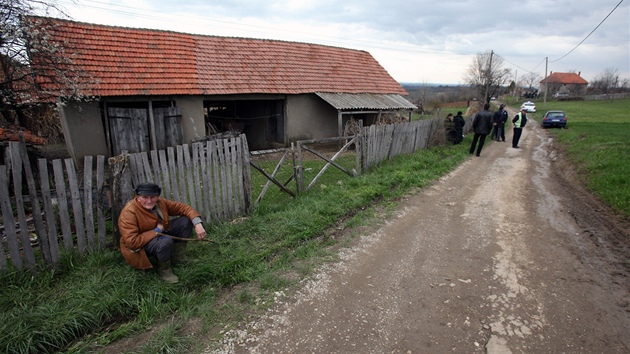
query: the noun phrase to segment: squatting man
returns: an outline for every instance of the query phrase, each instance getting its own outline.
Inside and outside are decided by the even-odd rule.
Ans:
[[[142,183],[135,188],[135,197],[125,205],[120,215],[118,224],[121,235],[120,244],[121,253],[125,259],[132,267],[144,270],[154,268],[148,257],[155,257],[157,261],[156,271],[163,281],[170,283],[177,283],[179,279],[172,271],[171,264],[185,261],[184,252],[187,242],[172,238],[190,238],[193,227],[198,239],[203,239],[207,236],[199,213],[186,204],[159,197],[162,189],[157,185],[152,183]]]

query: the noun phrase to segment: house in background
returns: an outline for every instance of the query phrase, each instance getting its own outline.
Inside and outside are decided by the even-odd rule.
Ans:
[[[573,73],[552,72],[546,78],[540,81],[540,94],[547,93],[547,95],[553,95],[558,93],[567,94],[571,96],[580,96],[585,94],[588,82],[580,76],[581,72]]]
[[[85,155],[116,155],[125,150],[132,152],[148,151],[191,142],[217,132],[233,130],[246,134],[251,149],[287,146],[294,140],[315,139],[342,135],[343,127],[350,118],[362,119],[367,126],[383,113],[409,113],[416,107],[403,97],[408,94],[368,52],[306,43],[187,34],[168,31],[105,26],[50,18],[31,17],[46,26],[52,42],[57,43],[72,63],[67,68],[82,73],[79,88],[94,100],[68,101],[60,97],[60,115],[67,146],[72,157],[79,163]]]

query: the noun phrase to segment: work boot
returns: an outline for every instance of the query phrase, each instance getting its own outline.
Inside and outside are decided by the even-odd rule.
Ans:
[[[174,283],[178,283],[179,279],[178,278],[172,271],[171,267],[170,262],[164,262],[158,261],[157,265],[156,270],[158,274],[164,282],[174,284]]]
[[[188,262],[189,260],[185,254],[185,250],[187,246],[187,242],[175,242],[173,247],[173,251],[171,259],[171,263],[174,265]]]

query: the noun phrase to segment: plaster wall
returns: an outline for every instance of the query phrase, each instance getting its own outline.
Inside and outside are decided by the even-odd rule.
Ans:
[[[105,138],[105,133],[100,114],[100,110],[98,102],[95,101],[91,102],[69,102],[66,106],[59,110],[60,118],[66,144],[69,153],[77,165],[82,166],[84,157],[101,155],[108,156],[107,146]]]
[[[184,143],[189,144],[193,140],[203,137],[206,135],[203,106],[203,100],[201,96],[179,96],[174,98],[176,105],[182,110],[182,121],[183,137]]]
[[[305,94],[301,95],[288,95],[286,101],[286,144],[298,140],[306,140],[333,137],[338,136],[338,123],[337,110],[333,107],[314,94]]]

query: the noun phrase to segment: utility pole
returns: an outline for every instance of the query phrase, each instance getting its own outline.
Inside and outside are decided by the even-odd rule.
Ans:
[[[515,96],[517,86],[518,70],[515,70],[514,86],[512,95]]]
[[[544,98],[543,103],[543,107],[546,108],[547,97],[548,87],[548,82],[545,82],[544,85],[545,85]],[[548,68],[548,57],[546,57],[545,60],[545,79],[547,78]]]
[[[493,50],[491,50],[488,67],[486,74],[486,79],[485,77],[486,85],[484,99],[484,103],[489,103],[490,101],[488,95],[489,91],[489,87],[491,83],[491,67],[493,54]]]

